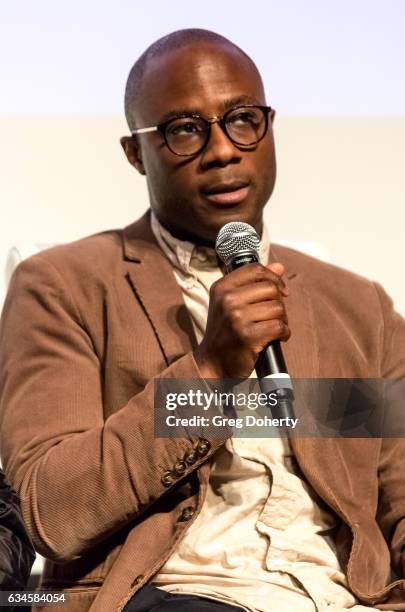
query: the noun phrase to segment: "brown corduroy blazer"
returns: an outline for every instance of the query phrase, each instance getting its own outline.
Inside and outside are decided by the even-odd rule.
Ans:
[[[71,599],[64,611],[120,611],[131,596],[159,570],[202,507],[209,477],[210,458],[226,438],[213,439],[209,448],[191,436],[167,439],[153,438],[154,378],[199,378],[199,373],[191,352],[195,342],[191,322],[170,265],[153,238],[147,214],[124,230],[109,231],[40,253],[21,263],[13,276],[0,323],[0,443],[4,469],[19,492],[24,519],[38,551],[47,558],[42,584],[47,589],[64,589]],[[295,456],[306,479],[341,520],[336,538],[337,552],[353,592],[362,602],[385,609],[405,610],[405,579],[390,583],[390,563],[400,577],[405,575],[405,449],[404,440],[311,438],[292,439]],[[285,264],[290,292],[286,304],[292,336],[283,349],[292,377],[405,377],[405,324],[380,286],[360,277],[286,248],[274,246],[270,257]],[[186,456],[188,468],[184,474],[172,479],[164,474]],[[183,509],[196,508],[193,519]]]

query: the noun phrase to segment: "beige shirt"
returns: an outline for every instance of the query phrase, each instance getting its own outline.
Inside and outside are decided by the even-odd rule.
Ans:
[[[330,535],[338,520],[325,506],[306,481],[295,460],[287,438],[232,438],[214,455],[208,491],[201,511],[174,552],[152,581],[154,585],[172,593],[190,593],[238,605],[251,612],[286,612],[359,611],[375,609],[359,604],[347,587],[346,578],[340,567]],[[152,213],[151,224],[157,241],[172,264],[175,277],[182,290],[185,303],[189,311],[198,341],[204,336],[211,284],[222,276],[214,249],[197,247],[189,242],[177,240],[163,228]],[[269,243],[266,229],[261,240],[260,261],[265,264],[268,260]]]

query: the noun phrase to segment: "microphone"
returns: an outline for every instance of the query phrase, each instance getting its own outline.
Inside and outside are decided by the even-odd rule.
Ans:
[[[275,393],[277,397],[277,405],[271,408],[273,417],[283,419],[294,419],[293,403],[294,397],[292,382],[289,375],[279,341],[275,340],[267,345],[261,352],[257,360],[255,368],[261,390],[265,393]],[[223,226],[217,236],[215,248],[218,256],[224,263],[228,273],[244,265],[259,262],[259,253],[260,239],[254,228],[247,223],[239,222],[230,222]]]

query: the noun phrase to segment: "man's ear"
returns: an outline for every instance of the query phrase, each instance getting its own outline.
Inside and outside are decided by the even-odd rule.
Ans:
[[[138,142],[135,136],[124,136],[120,138],[120,143],[123,149],[130,164],[136,168],[140,174],[145,175],[146,173],[143,164],[142,160],[140,147]]]
[[[272,108],[270,112],[270,118],[272,123],[274,123],[274,121],[276,114],[276,110]]]

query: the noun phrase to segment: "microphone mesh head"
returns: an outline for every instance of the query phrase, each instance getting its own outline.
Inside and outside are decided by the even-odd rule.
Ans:
[[[258,235],[253,227],[246,223],[240,222],[230,222],[223,226],[219,232],[216,241],[216,251],[221,260],[227,265],[232,259],[236,255],[242,252],[247,251],[253,252],[258,255],[260,240]]]

